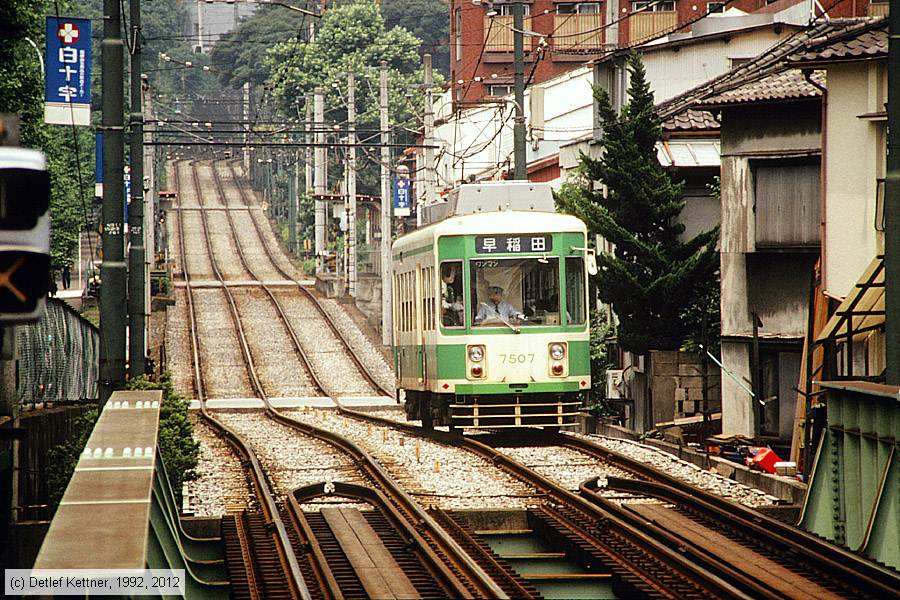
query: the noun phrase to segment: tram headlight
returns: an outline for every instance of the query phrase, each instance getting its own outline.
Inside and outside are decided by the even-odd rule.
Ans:
[[[565,358],[566,352],[566,348],[564,344],[560,343],[553,343],[549,345],[549,351],[550,357],[554,360],[559,361]]]
[[[468,346],[468,357],[471,362],[479,363],[483,360],[485,351],[484,346],[478,345]]]

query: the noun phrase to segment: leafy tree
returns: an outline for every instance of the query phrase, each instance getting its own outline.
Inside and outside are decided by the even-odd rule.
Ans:
[[[283,114],[291,116],[304,109],[305,95],[321,85],[326,91],[327,121],[341,123],[346,120],[346,74],[353,71],[357,80],[357,113],[358,130],[374,130],[379,128],[379,68],[382,61],[387,63],[389,71],[389,108],[395,143],[412,143],[414,138],[409,132],[418,128],[420,123],[416,115],[421,95],[417,88],[423,81],[418,51],[421,41],[402,27],[387,28],[377,5],[370,0],[364,0],[330,8],[323,16],[315,40],[311,42],[294,41],[276,45],[268,51],[266,64],[270,74],[269,85],[273,87],[275,101]],[[358,160],[359,193],[379,195],[379,157],[372,150],[361,149],[357,151]],[[336,166],[328,178],[335,182],[342,176],[343,170]],[[442,77],[436,74],[436,85],[440,85]]]
[[[592,234],[599,234],[615,246],[614,252],[598,255],[599,272],[595,281],[600,299],[612,305],[620,321],[618,341],[625,350],[643,354],[650,349],[677,350],[691,334],[697,333],[697,324],[689,317],[717,283],[718,255],[717,250],[718,226],[685,242],[679,240],[685,226],[677,221],[684,205],[681,183],[673,183],[670,176],[658,163],[655,145],[661,139],[662,129],[642,62],[635,52],[628,57],[628,69],[631,76],[627,104],[617,115],[605,90],[595,89],[603,129],[602,156],[596,160],[582,154],[577,179],[564,185],[557,196],[558,209],[582,217]],[[595,189],[595,181],[603,182],[606,191]]]
[[[77,157],[73,150],[73,133],[71,128],[43,124],[43,81],[38,58],[30,40],[42,48],[44,35],[44,16],[55,13],[55,3],[41,0],[9,0],[0,4],[0,106],[3,112],[17,114],[20,120],[21,146],[41,150],[46,154],[52,182],[50,205],[51,227],[51,263],[58,267],[70,261],[92,196],[93,170],[93,156],[90,132],[80,127],[74,134],[80,150]],[[73,3],[60,0],[60,13],[70,12]]]
[[[248,82],[256,86],[262,86],[271,75],[265,64],[266,53],[273,45],[306,38],[307,32],[303,30],[308,26],[309,18],[299,13],[278,7],[260,7],[252,16],[242,21],[236,29],[221,37],[214,47],[211,56],[211,61],[220,68],[218,75],[220,84],[224,87],[228,86],[238,89]]]
[[[433,67],[447,78],[450,74],[450,48],[449,44],[450,26],[450,11],[447,0],[382,0],[381,9],[386,25],[391,26],[400,24],[408,28],[410,32],[422,41],[419,49],[421,54],[431,53],[433,57]]]
[[[145,376],[129,381],[128,390],[163,390],[163,398],[161,406],[158,440],[159,449],[178,504],[181,504],[182,483],[196,478],[200,444],[194,439],[193,425],[188,415],[189,402],[175,391],[170,373],[164,372],[158,383],[151,381]]]

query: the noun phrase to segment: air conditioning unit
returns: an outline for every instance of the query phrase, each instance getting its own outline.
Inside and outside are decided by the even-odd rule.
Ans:
[[[608,399],[621,399],[624,386],[624,370],[621,369],[606,370],[606,392],[605,397]]]

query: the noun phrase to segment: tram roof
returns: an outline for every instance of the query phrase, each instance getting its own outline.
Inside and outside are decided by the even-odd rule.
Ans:
[[[433,243],[439,237],[455,235],[469,235],[512,234],[572,232],[586,233],[586,226],[579,218],[568,214],[533,211],[523,211],[509,210],[486,212],[450,217],[407,234],[396,240],[392,246],[392,251],[397,252],[419,247],[429,242]]]

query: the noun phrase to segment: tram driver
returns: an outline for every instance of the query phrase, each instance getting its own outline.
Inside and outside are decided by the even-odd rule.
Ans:
[[[476,325],[483,324],[489,322],[508,322],[514,320],[524,321],[526,318],[524,314],[509,302],[503,299],[504,289],[499,286],[494,285],[489,287],[489,301],[480,303],[479,308],[474,320]]]

